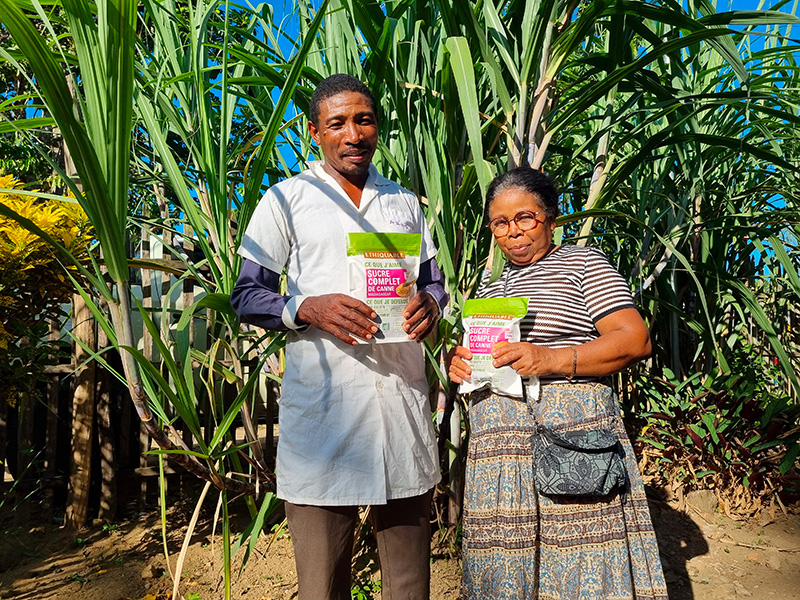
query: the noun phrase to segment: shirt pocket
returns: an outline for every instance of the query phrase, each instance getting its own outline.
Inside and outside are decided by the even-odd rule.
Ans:
[[[385,231],[389,232],[410,233],[418,233],[414,215],[405,202],[397,201],[382,203],[381,210],[381,215],[386,225]]]
[[[345,351],[349,346],[339,341],[334,342],[324,338],[328,334],[312,335],[308,337],[303,337],[293,344],[292,350],[297,353],[294,361],[290,362],[287,355],[287,372],[293,366],[295,371],[293,378],[305,387],[325,389],[346,387],[351,385],[355,378],[355,359]]]

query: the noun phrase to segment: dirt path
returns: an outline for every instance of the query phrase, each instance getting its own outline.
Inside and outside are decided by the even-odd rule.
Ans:
[[[75,535],[53,525],[22,529],[12,524],[0,532],[0,598],[22,600],[167,600],[173,581],[166,572],[157,514],[150,514],[115,526],[95,527]],[[671,600],[690,600],[754,598],[761,600],[800,600],[800,515],[778,516],[773,523],[741,524],[718,514],[684,513],[667,503],[654,503],[650,506],[661,549]],[[262,536],[243,572],[234,574],[233,597],[238,600],[275,600],[296,598],[296,585],[290,539],[282,535],[268,548],[268,539]],[[213,536],[207,521],[194,534],[183,571],[181,591],[187,600],[216,600],[222,597],[220,535]],[[457,600],[460,574],[458,561],[436,552],[432,564],[432,600]],[[173,567],[183,539],[189,506],[173,508],[170,517],[174,530],[170,533],[169,546]]]
[[[651,512],[657,534],[671,600],[689,600],[755,598],[761,600],[800,600],[800,515],[777,516],[773,522],[753,523],[740,523],[721,515],[692,510],[687,513],[676,510],[674,505],[663,503],[652,503]]]

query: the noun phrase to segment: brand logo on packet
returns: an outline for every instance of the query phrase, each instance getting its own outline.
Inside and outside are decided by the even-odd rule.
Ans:
[[[365,251],[363,254],[365,258],[382,259],[402,259],[406,257],[406,252],[391,252],[387,251],[383,252],[369,251]]]
[[[505,320],[509,321],[513,319],[515,315],[507,314],[475,314],[470,317],[474,319],[486,319]]]

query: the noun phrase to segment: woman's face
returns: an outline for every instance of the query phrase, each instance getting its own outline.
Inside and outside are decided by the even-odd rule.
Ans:
[[[542,258],[548,253],[551,243],[555,223],[547,218],[543,208],[535,195],[518,188],[509,188],[499,193],[490,205],[490,224],[498,218],[508,222],[506,231],[502,231],[505,227],[494,229],[494,235],[500,248],[512,263],[516,265],[528,265]],[[534,226],[524,232],[514,220],[515,216],[519,220],[520,213],[536,213]]]

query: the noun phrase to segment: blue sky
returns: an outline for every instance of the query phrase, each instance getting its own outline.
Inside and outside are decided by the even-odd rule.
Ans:
[[[709,0],[716,5],[719,12],[734,10],[767,10],[778,4],[781,0],[715,0]],[[272,6],[274,13],[274,20],[276,24],[281,24],[284,20],[283,27],[289,26],[288,32],[299,32],[299,27],[291,27],[292,21],[295,20],[292,13],[295,2],[291,0],[271,0],[266,3]],[[798,0],[789,0],[781,10],[797,13],[796,6]],[[231,0],[235,3],[245,5],[249,3],[256,6],[264,2],[257,0]],[[312,0],[314,7],[319,6],[321,0]],[[288,41],[285,50],[291,50]]]

